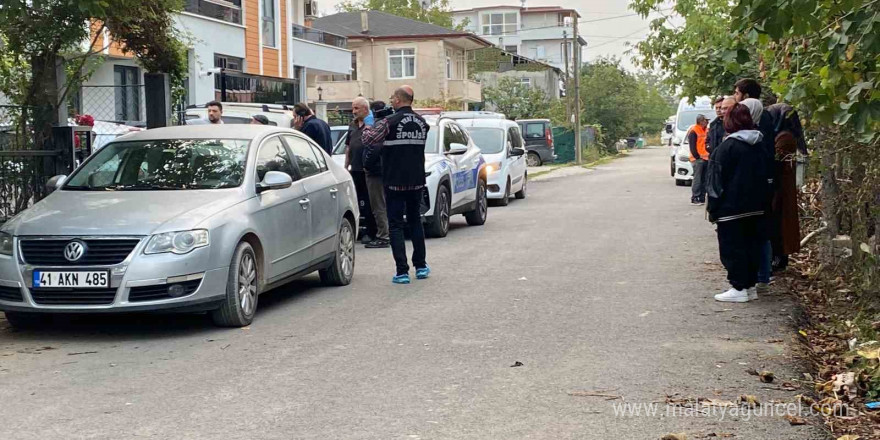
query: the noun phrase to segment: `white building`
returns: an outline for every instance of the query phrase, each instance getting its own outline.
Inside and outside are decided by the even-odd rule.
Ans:
[[[549,64],[564,71],[566,64],[566,54],[571,67],[573,58],[572,21],[581,18],[577,11],[556,6],[527,7],[517,6],[493,6],[453,11],[453,19],[456,25],[467,21],[466,29],[492,42],[503,50]],[[586,41],[579,37],[581,45],[586,45]]]
[[[347,48],[347,38],[304,26],[313,18],[313,0],[186,0],[184,11],[174,17],[175,28],[182,33],[188,47],[188,77],[185,83],[187,105],[202,104],[212,100],[266,103],[294,103],[306,100],[306,91],[317,75],[350,74],[353,54]],[[93,115],[96,119],[136,124],[144,122],[143,77],[144,69],[105,32],[95,44],[106,58],[74,98],[77,113]]]

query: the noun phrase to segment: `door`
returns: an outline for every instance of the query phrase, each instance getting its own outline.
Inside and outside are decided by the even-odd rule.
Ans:
[[[513,192],[521,190],[524,182],[524,177],[526,170],[526,155],[516,156],[511,156],[508,150],[508,157],[511,180],[511,188]],[[508,148],[512,150],[517,148],[525,150],[524,143],[518,127],[509,127],[507,135],[508,137]]]
[[[464,129],[454,122],[449,121],[444,129],[444,147],[448,149],[448,145],[452,143],[458,143],[469,146],[467,152],[463,154],[453,155],[448,155],[454,165],[455,171],[453,175],[453,184],[452,205],[453,209],[476,200],[476,189],[479,169],[479,162],[481,155],[478,148],[469,142],[469,138]]]
[[[115,104],[115,119],[120,122],[133,121],[140,121],[140,93],[139,72],[137,67],[116,65],[114,68]]]
[[[298,267],[308,263],[311,258],[310,252],[311,222],[310,212],[301,206],[301,201],[307,198],[307,192],[302,181],[298,179],[293,163],[287,150],[277,135],[266,140],[260,145],[255,162],[256,178],[254,184],[259,183],[268,171],[279,171],[290,175],[294,181],[291,187],[282,189],[266,191],[258,194],[260,210],[253,216],[267,254],[267,279],[272,282]]]
[[[334,253],[336,246],[336,237],[339,224],[338,191],[336,179],[329,170],[326,162],[327,158],[318,146],[307,140],[293,135],[285,135],[284,138],[290,148],[308,194],[308,209],[311,215],[312,255],[313,261]]]

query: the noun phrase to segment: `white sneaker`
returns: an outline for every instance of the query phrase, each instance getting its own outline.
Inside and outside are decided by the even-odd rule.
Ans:
[[[752,287],[747,290],[748,296],[748,300],[750,301],[757,300],[758,298],[758,291],[756,287]]]
[[[749,301],[749,293],[745,290],[738,290],[734,288],[730,288],[729,290],[723,293],[714,295],[714,299],[717,301],[724,302],[736,302],[741,303]]]

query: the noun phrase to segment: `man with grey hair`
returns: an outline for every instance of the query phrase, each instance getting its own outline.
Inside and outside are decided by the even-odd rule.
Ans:
[[[362,97],[353,99],[352,106],[353,119],[349,126],[345,142],[346,146],[345,155],[345,168],[349,170],[356,189],[360,213],[364,216],[365,232],[362,238],[362,243],[368,244],[378,239],[379,234],[373,211],[364,165],[364,144],[362,140],[363,131],[366,126],[365,119],[369,114],[369,105],[366,99]],[[385,238],[387,239],[387,228],[386,226]]]

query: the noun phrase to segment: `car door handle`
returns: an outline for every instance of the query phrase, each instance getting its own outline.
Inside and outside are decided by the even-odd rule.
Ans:
[[[308,198],[304,198],[299,201],[300,206],[305,210],[308,209],[309,205],[310,205],[310,201]]]
[[[332,197],[335,198],[337,197],[338,189],[336,188],[331,188],[330,191],[329,191]]]

